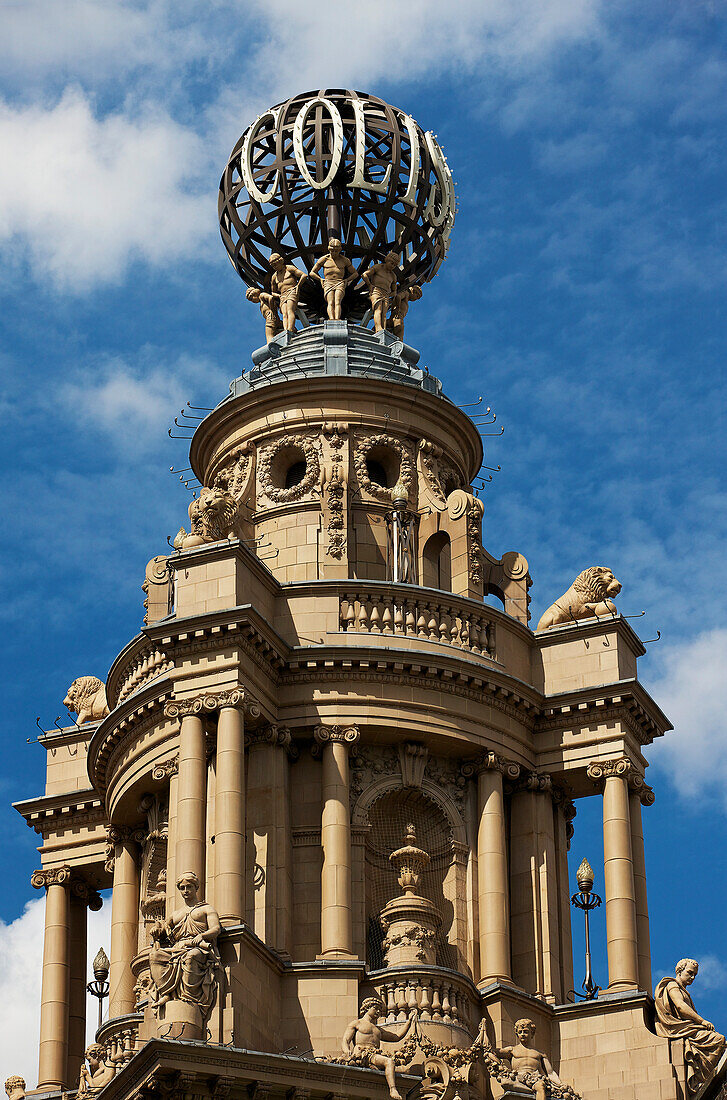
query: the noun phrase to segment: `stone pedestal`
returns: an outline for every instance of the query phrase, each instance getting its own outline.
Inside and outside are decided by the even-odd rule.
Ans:
[[[206,1032],[205,1022],[199,1008],[195,1005],[179,1000],[171,1000],[160,1008],[157,1021],[156,1038],[179,1039],[187,1041],[204,1039]]]
[[[415,892],[422,869],[429,864],[430,858],[427,852],[415,846],[416,835],[413,825],[408,825],[405,839],[407,844],[390,855],[389,860],[399,872],[398,881],[404,893],[388,902],[379,915],[386,934],[384,944],[387,966],[395,966],[408,963],[424,963],[432,965],[436,963],[437,945],[442,918],[431,901]]]

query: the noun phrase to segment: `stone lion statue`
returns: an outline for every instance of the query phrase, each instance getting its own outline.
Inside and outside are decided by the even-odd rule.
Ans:
[[[95,676],[83,676],[76,679],[69,688],[63,703],[70,713],[76,713],[78,724],[99,720],[109,714],[105,685]]]
[[[543,631],[557,625],[579,619],[612,615],[617,612],[612,599],[620,593],[622,587],[610,568],[599,566],[593,566],[581,572],[567,591],[545,611],[538,624],[537,631]]]
[[[189,534],[182,527],[173,541],[174,549],[187,549],[207,543],[215,542],[233,536],[238,509],[238,502],[232,494],[219,486],[202,488],[199,497],[193,500],[189,507],[191,530]]]

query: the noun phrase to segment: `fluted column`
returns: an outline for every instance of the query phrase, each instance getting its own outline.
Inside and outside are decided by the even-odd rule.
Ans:
[[[43,953],[39,1058],[39,1089],[62,1089],[70,1082],[66,1081],[68,1055],[70,913],[69,887],[71,874],[68,865],[52,869],[40,870],[33,873],[30,881],[35,889],[46,889],[45,925]]]
[[[635,889],[634,883],[628,777],[633,765],[626,759],[592,763],[587,770],[588,777],[603,786],[604,877],[605,887],[609,991],[614,992],[638,988],[639,981]]]
[[[629,797],[630,811],[631,836],[636,914],[639,988],[651,994],[652,988],[650,940],[644,843],[642,817],[642,805],[652,805],[654,801],[653,791],[643,781],[634,785]]]
[[[87,909],[98,911],[103,903],[98,893],[81,878],[72,878],[70,888],[69,933],[69,1021],[67,1071],[66,1078],[70,1089],[77,1085],[84,1056],[86,1031],[87,984]]]
[[[521,771],[517,765],[504,763],[495,753],[486,752],[474,766],[478,773],[478,819],[477,852],[480,976],[479,982],[481,986],[497,981],[512,982],[508,864],[503,779],[504,771],[512,779],[516,779]]]
[[[114,845],[112,907],[110,940],[109,1011],[110,1018],[133,1012],[135,1003],[134,984],[131,963],[138,950],[139,920],[139,890],[138,839],[143,834],[128,828],[111,826],[108,831],[110,840]]]
[[[323,852],[323,863],[321,879],[321,957],[353,957],[351,866],[351,829],[349,795],[349,748],[359,740],[358,727],[318,726],[315,731],[315,740],[321,748],[322,762],[322,802],[321,841]]]
[[[188,871],[195,873],[203,891],[205,880],[206,819],[206,741],[202,715],[206,709],[203,698],[168,703],[165,707],[165,716],[181,718],[179,746],[176,817],[175,878]]]
[[[215,869],[214,892],[215,906],[224,924],[238,924],[244,919],[245,905],[245,725],[242,707],[243,692],[230,693],[229,705],[222,706],[219,712],[216,755],[215,838]]]

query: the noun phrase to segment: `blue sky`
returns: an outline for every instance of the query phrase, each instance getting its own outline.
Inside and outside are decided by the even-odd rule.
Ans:
[[[648,614],[634,624],[645,639],[661,635],[641,663],[641,676],[677,729],[649,752],[657,802],[645,815],[655,979],[686,953],[706,963],[693,991],[699,1010],[727,1026],[724,859],[727,804],[724,548],[725,359],[727,30],[724,3],[569,0],[378,0],[300,5],[293,0],[178,2],[3,0],[0,51],[0,307],[5,505],[3,626],[6,709],[0,815],[2,882],[0,941],[37,951],[37,916],[20,917],[30,896],[35,837],[8,805],[43,788],[43,750],[32,744],[36,715],[51,726],[70,681],[81,673],[101,674],[141,624],[144,565],[184,523],[189,498],[168,466],[187,466],[184,444],[168,440],[166,428],[183,404],[215,405],[262,339],[260,318],[227,260],[216,225],[216,187],[229,152],[248,121],[272,102],[308,88],[350,86],[387,98],[440,136],[457,184],[459,208],[448,262],[408,318],[407,337],[457,402],[484,396],[507,429],[501,439],[486,440],[488,461],[503,468],[486,490],[485,543],[492,553],[521,549],[531,563],[534,620],[585,565],[608,563],[622,581],[621,611]],[[580,802],[572,857],[601,859],[598,799]],[[596,917],[597,977],[605,982],[602,923]]]

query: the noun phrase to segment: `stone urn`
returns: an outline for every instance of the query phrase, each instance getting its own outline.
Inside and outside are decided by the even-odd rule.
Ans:
[[[442,918],[432,902],[416,892],[420,876],[430,862],[430,854],[416,846],[415,826],[409,823],[406,830],[404,846],[391,853],[389,859],[398,874],[398,882],[402,890],[402,894],[388,902],[381,912],[380,917],[385,933],[384,948],[387,967],[405,964],[435,964],[437,947]]]

